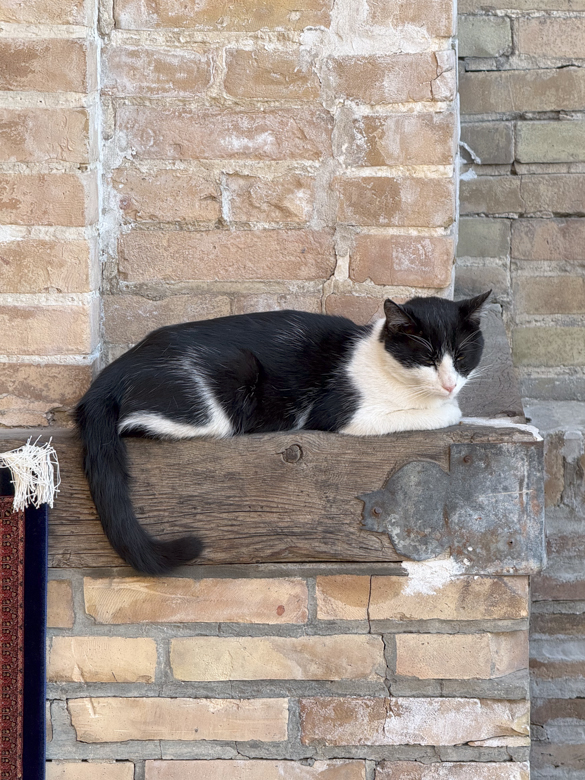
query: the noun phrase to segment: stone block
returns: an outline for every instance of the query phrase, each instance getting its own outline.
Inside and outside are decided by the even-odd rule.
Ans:
[[[88,762],[51,761],[46,763],[46,780],[134,780],[134,764],[128,761],[118,762],[98,762],[94,761]]]
[[[70,580],[49,580],[47,588],[47,627],[52,628],[72,628],[74,623],[75,616],[74,614],[72,584]]]
[[[82,41],[63,38],[31,39],[5,38],[0,41],[0,89],[8,91],[77,92],[83,93],[95,89],[96,81],[91,64],[88,60],[87,45]]]
[[[202,760],[180,761],[146,761],[145,780],[365,780],[365,763],[361,761],[351,761],[333,760],[325,761],[317,760],[311,765],[290,761],[258,760]]]
[[[552,327],[537,326],[533,327],[517,327],[513,332],[513,353],[514,361],[517,366],[585,366],[585,328],[577,327],[563,327],[556,325]]]
[[[544,16],[530,18],[522,18],[518,19],[517,36],[517,47],[520,54],[538,57],[553,58],[553,57],[574,59],[585,58],[585,19],[579,17],[563,18]]]
[[[317,576],[316,581],[317,618],[321,620],[367,620],[370,589],[370,577],[358,575],[330,575],[328,576]]]
[[[354,247],[350,254],[350,278],[361,283],[369,279],[377,284],[386,285],[440,288],[450,285],[453,265],[454,243],[451,237],[426,237],[393,235],[387,236],[362,233],[355,237]]]
[[[231,221],[238,222],[283,223],[303,223],[310,219],[313,211],[314,197],[314,181],[313,177],[291,173],[271,179],[248,175],[231,175],[227,177],[227,187],[229,202],[229,216]]]
[[[530,277],[520,276],[516,278],[514,285],[514,295],[515,305],[518,312],[529,314],[585,314],[585,278],[578,276],[561,275],[557,276]]]
[[[520,163],[547,163],[580,162],[585,161],[585,121],[547,121],[517,122],[516,158]]]
[[[47,678],[49,682],[154,683],[157,658],[156,642],[152,639],[99,636],[55,636],[50,641],[47,669]]]
[[[87,176],[65,173],[32,174],[2,173],[0,177],[0,199],[3,205],[0,215],[0,224],[35,225],[77,227],[91,224],[97,220],[98,212],[97,183],[93,174]]]
[[[507,257],[510,253],[510,235],[511,221],[502,219],[492,219],[469,217],[462,217],[459,222],[458,240],[456,253],[458,257],[475,257],[479,258],[492,257]]]
[[[511,253],[513,258],[523,260],[546,261],[564,261],[578,265],[584,263],[583,254],[583,247],[585,243],[585,220],[577,218],[567,219],[536,219],[516,220],[512,227],[512,248]]]
[[[0,291],[7,293],[66,293],[89,292],[97,286],[97,281],[90,272],[92,248],[88,241],[78,240],[67,241],[47,239],[27,239],[0,242]]]
[[[480,214],[491,215],[515,213],[524,213],[525,205],[521,192],[521,182],[520,177],[497,176],[482,176],[475,179],[461,181],[460,190],[460,208],[461,214]]]
[[[585,212],[585,174],[550,174],[522,176],[521,193],[525,205],[524,209],[525,213],[544,212],[570,214],[574,213],[581,214]]]
[[[383,761],[377,766],[375,780],[529,780],[530,774],[528,763],[518,763],[508,761],[504,763],[482,763],[478,762],[460,763],[443,762],[431,764],[420,764],[412,762],[399,762]]]
[[[24,305],[12,306],[0,306],[0,333],[11,333],[11,338],[5,341],[2,347],[7,355],[58,355],[87,354],[92,352],[96,344],[97,335],[95,329],[97,307],[83,304],[79,305],[29,306]]]
[[[461,125],[461,139],[474,153],[483,165],[496,165],[513,163],[514,157],[514,130],[512,122],[491,121],[487,122],[477,122],[465,123]],[[469,153],[462,149],[463,158],[468,158]]]
[[[63,108],[57,109],[41,108],[15,109],[3,107],[0,111],[0,160],[12,162],[57,162],[90,163],[95,155],[91,142],[90,119],[87,109],[75,109]]]
[[[150,622],[157,623],[224,622],[277,624],[305,623],[307,619],[307,587],[303,579],[219,579],[151,578],[130,577],[109,579],[85,578],[84,587],[86,611],[96,622],[113,624]]]
[[[0,0],[0,21],[12,23],[47,24],[71,24],[84,25],[87,20],[86,0],[25,0]]]
[[[395,0],[391,4],[384,0],[367,0],[367,22],[373,25],[388,27],[396,31],[406,25],[411,25],[422,30],[431,37],[450,37],[453,33],[453,26],[454,10],[452,0],[438,0],[430,4],[421,0]]]
[[[511,23],[509,17],[460,15],[458,19],[459,57],[497,57],[510,52],[512,48],[512,42]]]
[[[226,49],[226,73],[224,81],[225,90],[230,95],[240,98],[315,100],[320,94],[320,83],[316,73],[308,62],[303,65],[300,58],[300,52],[275,52],[260,48],[255,50],[233,49]]]
[[[325,302],[325,310],[327,314],[346,317],[359,324],[367,324],[376,319],[384,316],[383,308],[384,298],[376,298],[369,296],[354,294],[331,294],[326,297]]]

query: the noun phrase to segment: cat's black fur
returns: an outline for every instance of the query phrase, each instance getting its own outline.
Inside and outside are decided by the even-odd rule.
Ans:
[[[118,554],[138,571],[158,575],[197,557],[203,548],[199,540],[191,536],[167,543],[153,539],[138,523],[130,499],[127,451],[118,429],[126,418],[147,412],[184,426],[205,426],[210,420],[208,400],[209,391],[229,419],[232,434],[308,429],[339,432],[348,424],[360,403],[360,391],[345,371],[357,344],[373,334],[373,325],[358,326],[346,318],[292,311],[276,311],[187,323],[158,329],[103,370],[76,408],[76,419],[84,450],[84,466],[90,490],[107,537]],[[464,378],[478,365],[483,345],[477,313],[488,294],[459,304],[440,298],[416,298],[401,306],[386,302],[386,319],[379,338],[390,355],[404,367],[433,365],[447,349],[459,363],[457,369]],[[134,426],[129,434],[154,435],[149,429]],[[195,377],[204,377],[205,387],[200,385]]]

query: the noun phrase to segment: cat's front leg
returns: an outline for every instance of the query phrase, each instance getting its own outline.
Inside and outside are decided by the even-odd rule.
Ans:
[[[458,424],[461,419],[462,414],[456,401],[452,401],[435,408],[425,409],[411,409],[382,413],[357,414],[354,419],[339,432],[351,435],[384,435],[397,432],[440,429]]]

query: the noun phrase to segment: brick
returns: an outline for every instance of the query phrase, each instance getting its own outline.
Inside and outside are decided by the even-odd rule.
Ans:
[[[455,293],[455,298],[473,297],[491,289],[496,297],[502,296],[506,297],[509,293],[509,283],[508,270],[499,266],[468,266],[456,265],[454,273]]]
[[[453,238],[447,237],[435,237],[370,235],[362,233],[355,237],[355,244],[350,256],[350,278],[361,283],[369,279],[376,284],[387,285],[439,288],[448,286],[451,280],[454,250]]]
[[[452,101],[455,95],[455,62],[453,50],[434,53],[406,54],[367,56],[345,56],[329,60],[327,64],[327,72],[336,96],[370,104],[433,101]]]
[[[516,259],[540,261],[565,261],[578,264],[583,262],[583,246],[585,242],[585,219],[531,219],[529,220],[517,220],[513,223],[512,234],[512,256]]]
[[[395,762],[383,761],[376,769],[376,780],[448,780],[501,780],[529,780],[529,767],[527,763],[508,762],[499,764],[493,763],[456,763],[444,762],[428,765],[411,762]]]
[[[241,0],[235,4],[218,3],[213,0],[205,0],[196,4],[182,2],[182,0],[152,0],[146,5],[140,0],[114,0],[114,15],[116,26],[125,29],[153,29],[162,27],[181,28],[218,29],[222,31],[254,31],[264,29],[284,29],[301,30],[308,26],[328,26],[330,19],[331,0],[276,0],[267,4],[259,4],[254,0]]]
[[[112,177],[112,185],[117,194],[120,208],[126,218],[139,222],[163,221],[168,222],[215,221],[221,216],[221,195],[219,187],[213,175],[199,175],[184,171],[168,170],[153,172],[145,172],[132,168],[123,168],[114,170]]]
[[[489,11],[505,9],[526,11],[541,10],[574,11],[580,11],[585,10],[585,0],[460,0],[458,4],[458,9],[460,13],[465,13],[479,11]]]
[[[10,91],[77,92],[88,92],[95,88],[95,76],[91,65],[88,61],[87,46],[83,41],[56,38],[43,40],[5,38],[0,41],[0,89]]]
[[[302,108],[259,111],[240,111],[206,108],[164,108],[144,106],[120,107],[117,112],[117,126],[128,148],[132,149],[135,159],[175,159],[318,160],[331,153],[332,116],[322,109]]]
[[[134,780],[134,763],[123,761],[113,763],[97,762],[64,762],[54,760],[46,763],[46,780]]]
[[[580,58],[585,58],[585,19],[577,17],[567,18],[552,18],[548,17],[528,18],[522,18],[518,19],[517,36],[517,47],[520,54],[543,57]]]
[[[562,494],[565,487],[564,470],[564,460],[562,452],[564,447],[564,433],[559,431],[546,434],[544,445],[544,460],[545,482],[544,486],[545,500],[545,508],[561,504]],[[537,615],[534,620],[538,620]]]
[[[72,724],[76,731],[78,741],[88,743],[111,742],[123,742],[131,740],[168,740],[187,741],[214,740],[275,742],[287,740],[288,699],[242,699],[138,698],[93,698],[68,699],[68,707]]]
[[[381,637],[362,635],[345,635],[341,636],[309,636],[297,638],[281,637],[190,637],[171,640],[171,665],[175,679],[194,681],[246,680],[339,680],[348,679],[385,680],[384,646]]]
[[[312,216],[314,197],[314,181],[312,177],[295,174],[288,174],[271,179],[267,179],[255,176],[231,175],[227,179],[230,219],[236,222],[273,222],[298,223],[307,222]]]
[[[47,402],[55,406],[67,406],[77,402],[87,389],[91,380],[91,366],[52,365],[48,362],[42,365],[19,363],[5,363],[0,365],[0,396],[10,394],[21,398]]]
[[[367,324],[383,316],[383,298],[376,298],[369,296],[354,294],[331,294],[326,297],[325,304],[325,310],[327,314],[346,317],[358,324]]]
[[[33,162],[58,161],[84,163],[90,162],[90,140],[89,117],[86,109],[34,109],[0,109],[0,161]]]
[[[422,30],[432,37],[450,37],[453,33],[453,21],[454,13],[452,0],[439,0],[431,4],[418,0],[399,0],[389,3],[384,0],[367,0],[367,22],[377,26],[385,26],[398,29],[404,25],[412,25]]]
[[[585,366],[585,328],[573,327],[562,327],[555,324],[550,327],[520,327],[515,329],[513,333],[513,353],[514,361],[517,366]]]
[[[80,240],[67,241],[35,239],[20,239],[22,240],[0,242],[0,288],[2,292],[25,293],[58,292],[89,292],[98,282],[90,277],[91,247],[88,242]]]
[[[213,63],[210,55],[183,48],[179,49],[152,48],[145,46],[108,46],[103,51],[103,84],[102,89],[105,94],[124,96],[144,95],[154,97],[164,97],[186,98],[203,94],[211,84]]]
[[[459,222],[459,228],[457,248],[457,257],[507,257],[510,253],[510,244],[511,224],[509,220],[466,217],[462,217]]]
[[[397,634],[396,639],[396,674],[403,676],[424,679],[494,679],[528,667],[528,633],[523,631],[505,633],[457,634]]]
[[[474,179],[461,181],[460,193],[461,197],[460,208],[462,214],[493,214],[524,213],[525,205],[521,192],[521,182],[520,177],[497,176],[485,176]]]
[[[585,122],[580,121],[517,122],[516,160],[525,163],[540,162],[578,162],[585,161]]]
[[[52,628],[72,628],[74,623],[74,614],[72,584],[70,580],[51,580],[48,582],[47,595],[47,627]]]
[[[320,620],[367,620],[370,589],[370,577],[358,575],[331,575],[329,576],[317,576],[316,581],[317,617]]]
[[[477,16],[459,15],[458,19],[459,57],[495,57],[511,52],[512,48],[511,20],[507,17],[487,16]]]
[[[230,315],[230,300],[227,296],[193,295],[178,295],[154,301],[139,296],[125,295],[110,295],[103,298],[104,316],[104,334],[107,341],[124,344],[135,343],[143,338],[154,329],[168,325]]]
[[[146,761],[145,780],[365,780],[365,765],[363,761],[344,761],[340,760],[316,761],[310,766],[292,761],[254,760],[205,760],[175,761]]]
[[[47,679],[51,682],[83,682],[154,683],[157,656],[156,645],[154,639],[98,636],[78,637],[56,636],[51,639],[47,669]]]
[[[461,139],[474,153],[481,160],[481,164],[487,165],[512,163],[514,159],[514,133],[513,124],[509,122],[476,122],[461,124]],[[464,150],[463,154],[470,154]]]
[[[256,294],[252,293],[232,298],[232,313],[237,314],[288,309],[294,309],[316,313],[321,313],[321,294],[317,292],[313,294],[281,293],[274,293],[267,292]]]
[[[127,281],[238,280],[317,280],[329,278],[335,266],[332,234],[307,230],[217,231],[191,232],[186,231],[164,232],[133,231],[120,238],[119,275]]]
[[[305,623],[307,619],[307,588],[303,579],[212,579],[194,580],[178,578],[161,578],[155,579],[131,577],[104,579],[84,578],[84,588],[86,611],[98,623],[120,624],[124,623],[165,622],[181,623],[188,622],[230,622],[252,624],[256,623],[269,624]]]
[[[527,735],[529,731],[529,703],[524,701],[506,701],[453,698],[335,698],[323,697],[300,699],[301,738],[302,744],[337,745],[452,745],[498,737]]]
[[[554,639],[558,639],[558,635],[583,637],[585,634],[585,626],[579,615],[577,606],[575,613],[545,614],[533,613],[531,617],[531,632],[533,636],[540,635],[546,635]],[[578,661],[580,664],[584,661]]]
[[[528,175],[522,177],[521,188],[522,199],[525,203],[525,213],[547,211],[555,213],[585,213],[585,174],[547,174],[545,175]]]
[[[576,681],[585,678],[585,661],[576,661],[544,662],[531,659],[530,664],[530,671],[531,679],[536,682],[545,681],[557,681],[570,679]],[[575,616],[571,617],[575,620]]]
[[[585,278],[576,276],[561,275],[553,277],[518,277],[514,285],[514,296],[516,311],[528,314],[585,314]]]
[[[335,185],[339,198],[338,218],[340,222],[357,225],[439,227],[449,226],[454,221],[454,188],[452,179],[398,178],[377,176],[357,178],[337,178]]]
[[[347,162],[353,165],[445,165],[453,163],[456,139],[454,114],[450,112],[432,113],[401,114],[386,116],[365,116],[354,120],[352,127],[352,139],[349,148],[344,147],[344,155]]]
[[[95,178],[63,173],[51,174],[0,174],[0,224],[37,225],[84,226],[97,220],[97,191]]]
[[[571,744],[562,743],[557,744],[534,742],[531,754],[531,767],[536,770],[543,769],[553,773],[547,777],[563,777],[564,773],[570,772],[569,776],[578,777],[585,768],[585,743]],[[576,770],[579,774],[574,775],[572,770]],[[538,777],[535,771],[532,777]]]
[[[320,91],[320,83],[316,73],[309,64],[301,62],[300,53],[284,52],[275,52],[264,49],[258,49],[253,51],[238,49],[227,49],[226,54],[226,71],[224,86],[227,93],[236,97],[271,99],[291,99],[310,100],[318,98]]]
[[[459,85],[461,100],[461,110],[463,115],[476,114],[486,114],[494,112],[528,112],[566,110],[585,110],[585,71],[580,68],[568,67],[560,69],[545,69],[478,72],[464,72],[460,74]]]
[[[11,338],[4,341],[2,348],[7,355],[49,355],[91,353],[95,346],[96,335],[93,328],[96,313],[94,306],[82,305],[73,306],[59,305],[40,307],[22,305],[20,306],[0,306],[0,333],[11,333]]]
[[[0,21],[14,23],[51,24],[85,24],[87,15],[85,0],[0,0]]]
[[[528,763],[507,762],[503,763],[459,763],[443,762],[432,764],[420,764],[412,762],[397,762],[383,761],[377,766],[375,780],[529,780],[530,774]]]
[[[409,578],[376,576],[372,580],[369,616],[373,620],[419,620],[432,619],[455,620],[517,619],[527,617],[528,596],[527,579],[523,577],[492,578],[488,577],[466,577],[446,578],[438,565],[436,572],[431,569],[427,575],[422,565],[409,564]],[[425,584],[427,576],[432,580],[432,585]]]

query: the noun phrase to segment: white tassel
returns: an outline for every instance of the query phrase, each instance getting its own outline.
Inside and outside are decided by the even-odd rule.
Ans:
[[[55,449],[51,445],[51,440],[43,445],[37,445],[38,439],[33,445],[30,438],[26,445],[14,450],[0,454],[0,467],[6,467],[10,469],[15,492],[13,504],[15,511],[20,511],[31,504],[37,508],[46,502],[52,508],[60,482],[59,465]]]

